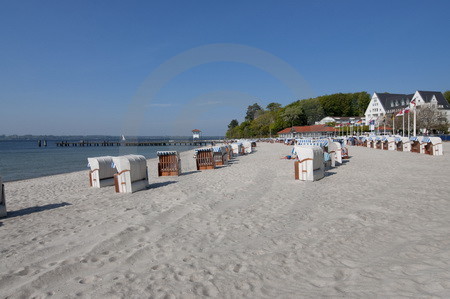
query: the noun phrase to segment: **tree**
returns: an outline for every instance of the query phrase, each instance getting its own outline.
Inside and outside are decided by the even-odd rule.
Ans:
[[[298,105],[292,105],[288,107],[287,107],[284,112],[283,115],[283,119],[291,125],[292,128],[293,126],[295,121],[300,119],[303,113],[303,112],[302,108]]]
[[[441,129],[449,126],[447,119],[444,113],[440,111],[435,107],[430,105],[424,105],[417,107],[416,117],[417,123],[417,129],[426,129],[427,132],[431,132],[439,130],[443,131]]]
[[[255,103],[252,105],[248,106],[247,111],[245,118],[246,121],[252,121],[256,118],[258,113],[262,112],[263,110],[260,106],[259,104]]]
[[[443,93],[443,94],[447,101],[450,103],[450,90],[448,90]]]
[[[235,119],[233,119],[228,126],[228,129],[233,129],[239,125],[239,122]]]
[[[266,109],[270,111],[271,112],[275,112],[281,109],[282,105],[279,103],[271,102],[273,103],[269,103],[266,107]]]

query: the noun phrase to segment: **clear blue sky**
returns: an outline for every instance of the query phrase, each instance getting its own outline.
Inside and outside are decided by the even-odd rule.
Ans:
[[[287,104],[302,96],[315,96],[340,92],[374,91],[412,94],[415,90],[433,90],[444,91],[450,89],[450,25],[449,21],[450,1],[195,1],[0,1],[0,134],[94,134],[121,135],[126,126],[128,110],[138,95],[145,98],[145,89],[152,74],[168,60],[194,48],[221,43],[247,46],[273,55],[297,71],[306,83],[303,94],[299,96],[273,74],[248,63],[220,60],[193,66],[170,79],[139,109],[144,115],[138,127],[140,135],[189,135],[192,128],[199,128],[207,135],[222,135],[231,119],[243,120],[247,105],[257,102],[264,106],[273,101]]]

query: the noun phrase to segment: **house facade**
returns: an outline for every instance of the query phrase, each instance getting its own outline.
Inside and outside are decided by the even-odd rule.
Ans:
[[[450,121],[450,106],[441,92],[431,91],[417,91],[413,94],[402,94],[380,93],[375,92],[372,97],[370,102],[365,112],[365,122],[367,126],[372,120],[379,122],[383,119],[386,114],[392,114],[397,113],[410,106],[411,101],[415,98],[417,106],[426,105],[431,105],[444,112]]]
[[[335,135],[337,131],[334,127],[330,127],[325,125],[314,125],[310,126],[297,126],[286,128],[278,132],[279,137],[283,138],[292,139],[306,137],[330,137]]]

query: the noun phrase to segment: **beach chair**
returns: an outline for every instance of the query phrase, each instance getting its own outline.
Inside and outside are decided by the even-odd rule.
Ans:
[[[138,155],[124,155],[126,156],[113,157],[113,161],[114,165],[118,172],[118,173],[114,175],[115,188],[116,192],[121,193],[132,193],[141,190],[146,189],[149,185],[148,179],[148,175],[147,162],[144,156]]]
[[[5,194],[5,190],[4,185],[2,179],[2,177],[0,177],[0,218],[2,217],[6,217],[7,215],[6,205]]]
[[[243,153],[244,154],[248,154],[252,153],[252,143],[249,141],[242,141]]]
[[[295,180],[310,181],[314,181],[319,180],[324,177],[325,168],[324,161],[324,156],[322,148],[315,146],[295,146],[294,150],[299,160],[294,162],[295,170]]]
[[[382,139],[382,149],[385,150],[394,150],[396,149],[395,142],[395,138],[393,137],[387,136],[383,136]]]
[[[118,171],[112,167],[113,161],[113,157],[109,156],[103,156],[99,157],[88,158],[88,164],[91,169],[89,172],[89,182],[91,187],[101,188],[107,186],[114,186],[114,176]]]
[[[423,137],[421,136],[412,136],[410,139],[411,148],[411,152],[416,153],[421,153],[421,149],[423,146],[421,145]]]
[[[214,162],[213,149],[211,148],[201,148],[195,150],[196,152],[196,160],[197,170],[202,170],[215,169],[216,167],[215,160]]]
[[[181,173],[181,160],[177,151],[157,151],[157,156],[159,157],[158,170],[158,176],[179,176]]]
[[[439,137],[424,137],[422,140],[423,149],[423,153],[430,155],[443,155],[443,150],[442,139]]]
[[[243,148],[242,143],[238,142],[231,144],[232,150],[234,156],[242,155],[243,153]]]
[[[228,164],[228,158],[227,147],[225,146],[215,146],[217,147],[213,147],[213,153],[214,161],[216,166],[223,166]]]
[[[330,155],[331,163],[331,167],[336,167],[337,154],[338,146],[337,144],[341,145],[339,144],[341,143],[330,141],[328,144],[327,151]],[[342,156],[341,158],[339,163],[342,163]]]
[[[375,148],[378,149],[382,149],[382,138],[381,136],[377,136],[375,140]]]

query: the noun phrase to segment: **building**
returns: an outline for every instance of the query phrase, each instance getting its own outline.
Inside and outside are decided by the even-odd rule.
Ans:
[[[201,130],[196,129],[192,130],[193,138],[194,139],[200,139],[201,137],[201,133],[203,132],[199,131]]]
[[[365,121],[367,125],[373,120],[380,122],[386,114],[394,114],[410,106],[410,102],[414,99],[416,100],[417,106],[426,105],[431,105],[444,112],[450,121],[450,106],[449,104],[441,92],[431,91],[417,91],[413,94],[402,94],[380,93],[375,92],[373,95],[365,113]]]
[[[294,139],[292,138],[311,137],[321,137],[334,136],[338,130],[333,127],[331,127],[324,125],[314,125],[310,126],[297,126],[286,128],[278,132],[279,137],[284,138],[289,138]]]
[[[356,116],[352,117],[334,117],[328,116],[315,123],[317,125],[324,125],[328,123],[334,123],[338,125],[343,125],[352,124],[361,123],[365,122],[365,117],[360,117]]]

